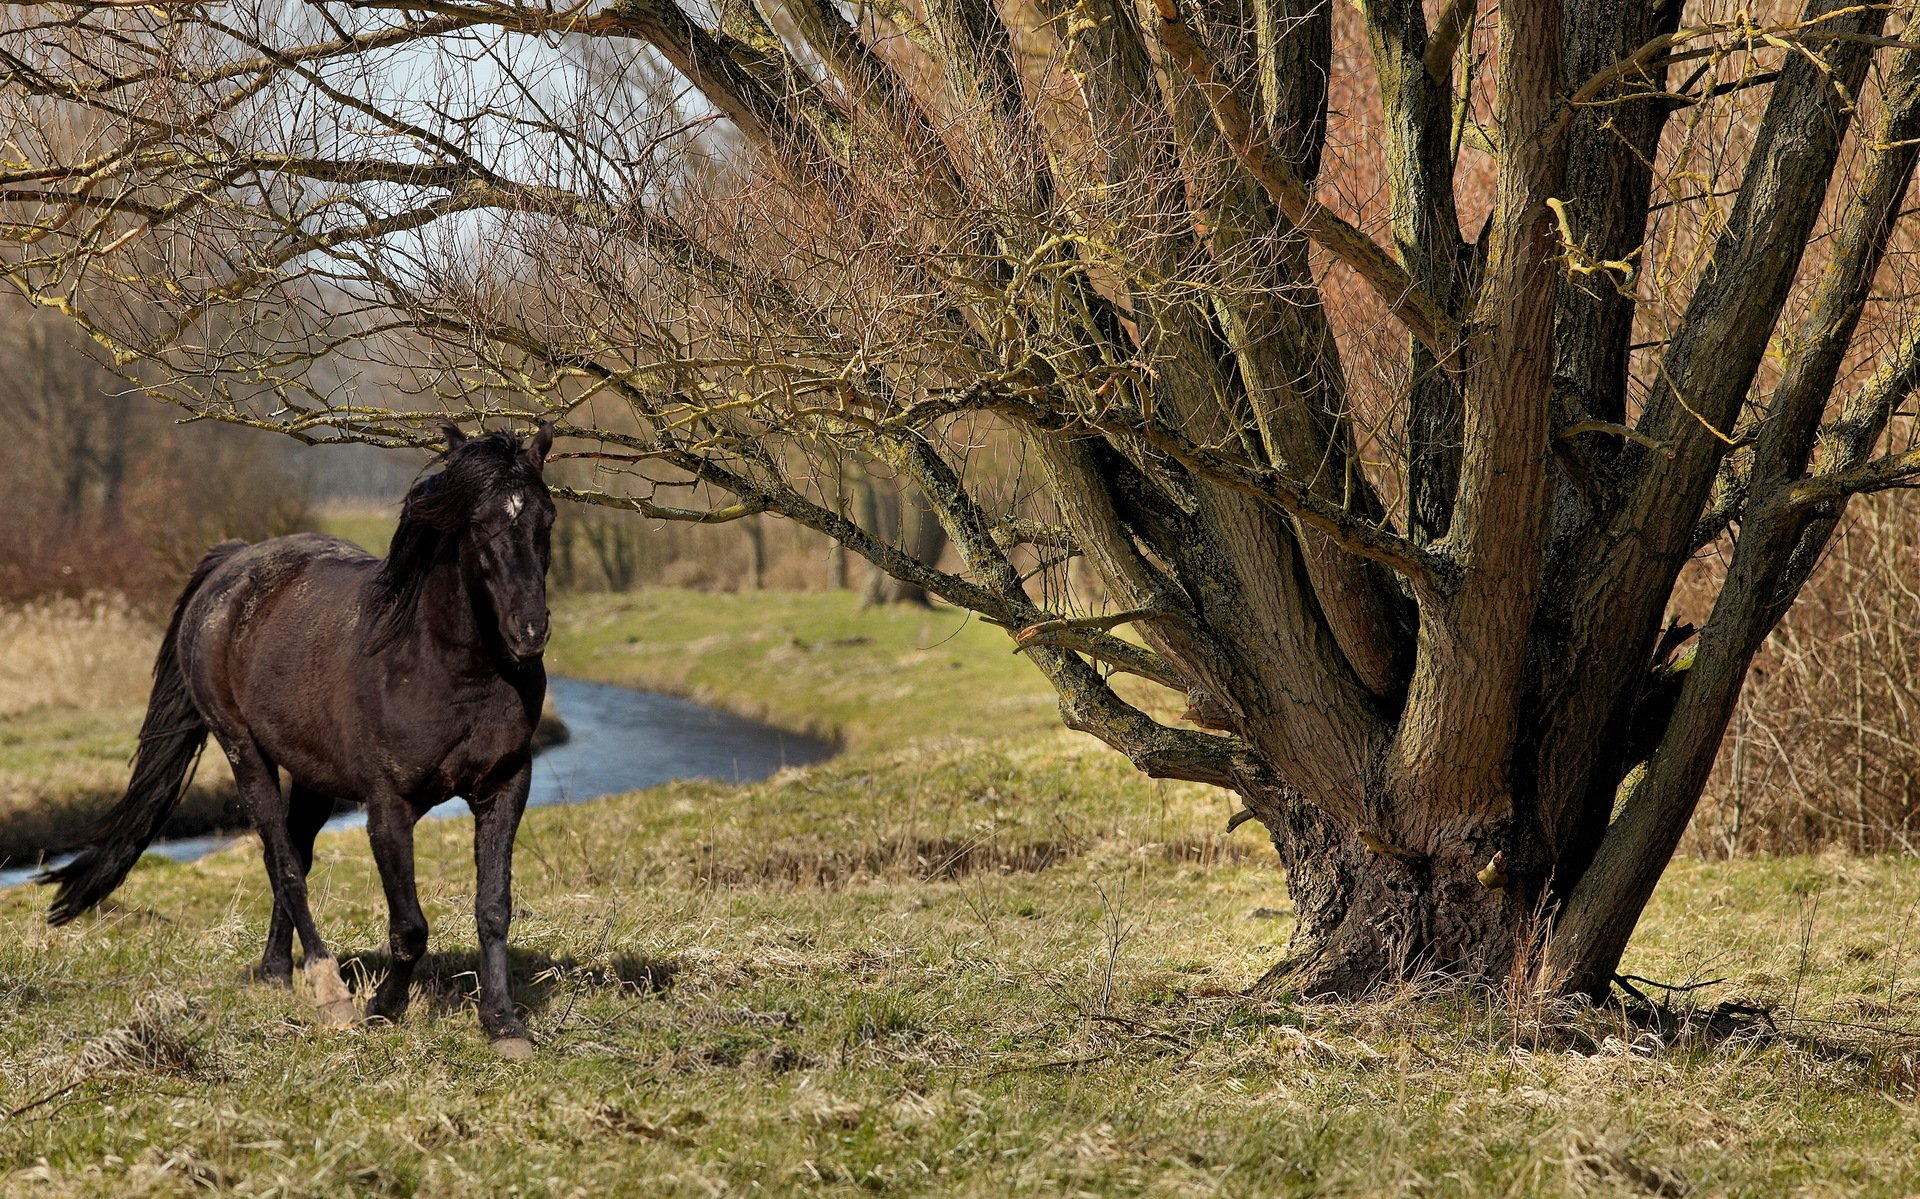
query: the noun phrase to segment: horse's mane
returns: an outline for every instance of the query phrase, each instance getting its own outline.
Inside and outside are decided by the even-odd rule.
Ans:
[[[435,459],[444,469],[416,480],[406,495],[387,557],[369,584],[374,632],[367,645],[369,653],[392,643],[410,624],[431,569],[455,555],[458,538],[478,510],[491,498],[539,482],[539,475],[523,454],[519,439],[509,432],[495,430],[454,445]]]

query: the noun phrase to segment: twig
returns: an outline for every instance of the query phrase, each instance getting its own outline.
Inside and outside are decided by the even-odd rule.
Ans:
[[[1142,1038],[1158,1039],[1190,1051],[1195,1049],[1194,1042],[1179,1035],[1156,1029],[1125,1017],[1106,1013],[1088,1013],[1090,1019],[1115,1024]]]
[[[1696,983],[1684,984],[1671,984],[1631,974],[1620,974],[1615,976],[1617,981],[1624,983],[1628,981],[1642,983],[1672,993],[1682,993],[1700,990],[1709,987],[1726,983],[1728,979],[1724,977]]]
[[[1433,33],[1423,58],[1423,64],[1429,76],[1436,85],[1445,86],[1450,85],[1452,60],[1468,24],[1475,14],[1475,0],[1450,0],[1433,27]]]
[[[8,1112],[6,1118],[11,1120],[72,1092],[80,1087],[87,1080],[79,1078],[63,1087],[59,1088]]]
[[[1557,431],[1555,435],[1557,439],[1570,439],[1586,433],[1607,433],[1645,446],[1662,453],[1669,459],[1676,457],[1676,452],[1670,443],[1664,442],[1640,431],[1619,423],[1595,419],[1585,419],[1570,423]]]
[[[1465,340],[1465,330],[1442,305],[1418,285],[1402,264],[1364,232],[1319,201],[1259,129],[1231,85],[1224,81],[1212,55],[1187,24],[1179,0],[1155,0],[1160,21],[1157,40],[1171,62],[1191,77],[1209,106],[1215,124],[1247,174],[1265,190],[1290,223],[1357,273],[1396,317],[1441,361],[1451,360]]]
[[[1014,636],[1017,653],[1046,634],[1080,629],[1108,631],[1123,624],[1131,623],[1164,614],[1159,609],[1142,607],[1106,616],[1054,619],[1040,622],[1021,629]]]

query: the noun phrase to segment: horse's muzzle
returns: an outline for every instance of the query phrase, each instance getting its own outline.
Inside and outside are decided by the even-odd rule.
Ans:
[[[511,625],[506,638],[508,650],[518,659],[525,660],[540,656],[550,639],[550,617],[543,613],[538,621],[526,620],[517,620]]]

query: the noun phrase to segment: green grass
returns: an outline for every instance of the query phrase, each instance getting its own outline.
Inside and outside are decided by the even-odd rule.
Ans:
[[[348,510],[324,509],[315,515],[314,525],[318,530],[350,541],[378,557],[385,557],[396,525],[396,517],[393,512],[355,508]]]
[[[893,605],[863,610],[847,593],[707,593],[656,589],[630,594],[589,594],[561,599],[547,663],[554,673],[671,692],[801,732],[843,739],[850,747],[884,749],[931,737],[959,736],[1007,739],[1051,735],[1059,725],[1054,698],[1036,669],[1012,651],[1005,631],[953,609]]]
[[[1283,885],[1254,829],[1222,837],[1229,799],[1205,789],[1145,783],[1109,752],[1052,726],[1046,696],[1000,635],[941,612],[858,613],[846,597],[660,594],[567,601],[555,669],[697,693],[798,727],[842,733],[846,755],[751,787],[682,784],[527,816],[516,864],[515,980],[541,1052],[517,1066],[487,1053],[473,1014],[470,825],[423,825],[419,876],[436,943],[406,1023],[331,1034],[313,1028],[300,996],[247,984],[269,901],[254,852],[243,847],[188,866],[144,862],[104,915],[58,931],[40,924],[41,895],[0,892],[0,1192],[62,1196],[204,1192],[303,1195],[1062,1195],[1908,1195],[1920,1188],[1913,1041],[1857,1026],[1898,1024],[1914,1006],[1920,869],[1908,861],[1813,859],[1678,865],[1660,891],[1629,968],[1655,978],[1726,979],[1705,994],[1791,1006],[1786,1038],[1664,1045],[1599,1013],[1550,1009],[1497,994],[1336,1007],[1247,1001],[1238,992],[1280,952],[1289,928]],[[362,835],[323,838],[312,882],[322,929],[375,973],[385,914]]]

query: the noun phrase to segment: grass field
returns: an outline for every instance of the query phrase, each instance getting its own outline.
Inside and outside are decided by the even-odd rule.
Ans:
[[[143,712],[160,628],[154,617],[116,599],[92,598],[83,600],[51,600],[26,607],[0,608],[0,862],[13,858],[31,862],[35,848],[69,843],[94,823],[121,792]],[[176,831],[199,831],[218,823],[228,807],[232,779],[218,753],[206,759],[176,821]]]
[[[1050,701],[1001,633],[942,611],[858,612],[850,596],[662,594],[571,599],[560,608],[554,670],[678,691],[845,741],[842,757],[744,788],[690,783],[528,815],[517,860],[516,983],[540,1054],[519,1066],[489,1055],[473,1015],[470,826],[458,821],[422,826],[420,879],[436,940],[406,1023],[332,1034],[313,1028],[301,997],[246,982],[269,912],[256,854],[244,846],[188,866],[144,862],[107,911],[66,930],[42,925],[43,895],[0,892],[0,1193],[39,1196],[146,1194],[642,1195],[1908,1195],[1920,1191],[1914,1021],[1920,868],[1910,861],[1829,858],[1678,864],[1659,893],[1628,968],[1669,981],[1725,979],[1691,997],[1774,1005],[1778,1035],[1657,1038],[1602,1012],[1552,1008],[1500,992],[1436,999],[1408,992],[1356,1007],[1251,1002],[1238,993],[1285,945],[1290,916],[1271,852],[1251,827],[1224,838],[1227,796],[1146,782],[1090,740],[1055,729]],[[364,976],[379,973],[385,907],[360,833],[323,838],[313,878],[321,927]]]

